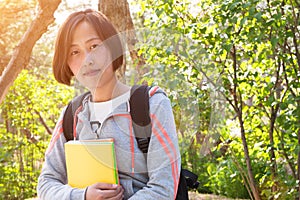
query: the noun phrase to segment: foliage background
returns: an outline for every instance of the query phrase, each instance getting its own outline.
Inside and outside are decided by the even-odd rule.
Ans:
[[[197,192],[218,194],[234,198],[258,199],[252,186],[256,186],[260,199],[293,199],[299,196],[298,188],[299,166],[300,104],[299,89],[300,64],[299,45],[300,41],[299,24],[299,0],[284,1],[272,0],[267,1],[249,0],[204,1],[174,0],[140,0],[131,2],[132,13],[139,42],[137,46],[140,55],[145,59],[144,74],[138,81],[161,86],[167,93],[172,103],[180,143],[183,166],[199,174],[200,186]],[[36,195],[35,187],[38,175],[42,165],[44,153],[61,110],[74,95],[76,89],[65,87],[56,83],[51,73],[51,58],[56,27],[54,24],[36,45],[29,65],[20,75],[1,105],[0,130],[0,199],[25,199]],[[1,69],[7,64],[12,49],[30,22],[37,1],[2,1],[0,11],[5,14],[0,21],[1,27],[0,36]],[[127,63],[126,82],[133,85],[136,79],[135,65],[134,61]],[[58,12],[77,10],[63,3]],[[22,10],[22,16],[15,17],[17,12]]]

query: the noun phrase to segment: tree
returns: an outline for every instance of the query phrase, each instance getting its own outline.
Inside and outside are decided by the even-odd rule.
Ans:
[[[29,61],[32,49],[37,40],[41,37],[41,35],[47,31],[47,28],[54,20],[53,14],[57,8],[61,1],[62,0],[53,0],[50,4],[45,0],[39,0],[39,11],[37,15],[31,24],[29,28],[23,36],[13,53],[8,65],[4,70],[0,78],[0,89],[2,92],[0,98],[0,103],[2,102],[9,88],[18,75],[22,70],[22,69],[26,67]]]
[[[203,39],[203,44],[206,44],[209,52],[212,56],[212,60],[219,69],[223,84],[219,89],[234,111],[234,117],[238,119],[248,174],[247,179],[254,199],[260,199],[265,195],[270,198],[282,193],[278,191],[283,188],[278,171],[283,169],[278,168],[279,157],[286,160],[293,171],[294,165],[287,161],[292,157],[287,154],[288,149],[285,145],[289,136],[285,134],[288,129],[292,132],[298,133],[300,129],[294,126],[300,118],[291,119],[292,123],[279,119],[286,116],[285,112],[295,113],[294,118],[299,111],[299,105],[296,99],[291,102],[290,96],[297,97],[296,91],[299,84],[299,78],[297,74],[299,70],[299,30],[295,27],[299,22],[299,3],[292,1],[287,2],[283,1],[222,1],[218,2],[207,2],[207,6],[213,6],[202,19],[211,27],[203,25],[199,33]],[[264,166],[265,172],[271,175],[267,177],[252,169],[258,161],[257,152],[254,147],[257,141],[263,141],[261,148],[269,154],[264,156],[269,166]],[[264,177],[270,191],[261,183],[262,179],[257,177]],[[288,141],[292,146],[296,145],[291,137]]]
[[[191,1],[183,1],[163,0],[154,2],[150,1],[140,1],[142,12],[149,14],[144,24],[151,27],[147,37],[153,39],[141,48],[148,62],[155,63],[158,67],[150,72],[151,81],[161,83],[175,91],[181,91],[176,96],[187,95],[180,90],[185,87],[178,80],[185,80],[196,86],[197,90],[190,86],[189,90],[195,92],[195,97],[202,100],[208,89],[220,100],[226,112],[221,113],[218,122],[220,126],[214,131],[207,126],[201,128],[194,141],[201,142],[200,135],[204,130],[217,136],[209,138],[213,145],[205,156],[210,156],[209,175],[207,184],[212,191],[227,195],[232,193],[225,193],[232,188],[225,186],[234,182],[245,185],[249,194],[248,198],[256,199],[269,198],[297,198],[297,171],[299,160],[298,136],[299,130],[299,49],[299,31],[296,27],[299,23],[299,1],[246,1],[242,0],[216,1],[198,1],[200,13],[196,18],[194,13],[187,12],[186,8],[190,6]],[[228,123],[232,124],[239,129],[238,137],[231,131]],[[212,100],[205,103],[201,101],[199,109],[203,107],[210,108]],[[186,163],[194,166],[198,165],[190,155]],[[177,111],[181,121],[184,117],[182,110],[185,105],[181,109]],[[224,182],[230,176],[235,178],[224,184]],[[215,118],[211,117],[208,123],[214,123]],[[176,105],[176,99],[172,99],[172,105]],[[217,178],[223,182],[212,182]],[[211,113],[218,107],[213,106]],[[201,122],[206,121],[200,116]]]
[[[114,25],[119,32],[122,39],[124,43],[124,49],[127,45],[131,60],[137,65],[136,69],[138,72],[139,77],[145,72],[140,69],[145,63],[142,57],[138,55],[138,51],[136,46],[137,40],[134,26],[130,12],[129,5],[127,0],[99,0],[98,9],[104,14],[108,17],[108,18]],[[124,79],[126,68],[126,62],[121,68],[118,76],[119,78]],[[124,61],[126,61],[125,57]]]
[[[26,3],[14,0],[12,1],[5,0],[0,2],[0,12],[1,17],[0,24],[1,28],[0,33],[0,52],[1,56],[0,61],[0,75],[1,75],[6,65],[8,64],[12,49],[17,43],[16,43],[21,37],[21,33],[25,32],[25,28],[29,25],[30,21],[28,20],[32,14],[32,11],[37,3],[32,1]],[[18,19],[18,22],[15,20]]]

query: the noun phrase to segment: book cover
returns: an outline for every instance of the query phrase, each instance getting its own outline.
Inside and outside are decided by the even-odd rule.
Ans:
[[[85,140],[81,141],[77,140],[69,141],[65,144],[65,151],[67,172],[68,182],[69,185],[76,188],[84,188],[95,183],[100,182],[108,183],[117,184],[119,183],[115,151],[114,143],[113,139],[102,139],[98,140]]]

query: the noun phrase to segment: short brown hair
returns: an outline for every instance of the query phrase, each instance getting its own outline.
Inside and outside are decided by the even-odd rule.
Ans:
[[[74,75],[70,69],[67,62],[69,49],[71,44],[72,36],[76,27],[80,22],[85,21],[89,23],[93,26],[99,37],[101,41],[106,41],[105,44],[109,50],[112,56],[113,60],[112,64],[115,71],[122,66],[123,62],[123,48],[118,33],[110,21],[106,17],[105,15],[100,12],[90,9],[86,9],[88,10],[76,12],[70,15],[62,25],[59,30],[56,40],[55,51],[52,66],[53,64],[53,71],[55,79],[59,82],[70,86],[71,79]]]

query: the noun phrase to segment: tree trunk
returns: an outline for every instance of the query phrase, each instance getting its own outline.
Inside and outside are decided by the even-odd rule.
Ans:
[[[240,109],[240,114],[238,114],[239,122],[240,122],[241,132],[241,136],[244,149],[244,155],[246,160],[246,164],[247,166],[249,179],[250,183],[250,187],[252,192],[255,199],[255,200],[259,200],[261,199],[258,188],[257,187],[254,177],[252,168],[251,161],[249,154],[248,145],[246,139],[244,127],[244,124],[242,118],[241,110]]]
[[[61,1],[62,0],[52,0],[50,4],[47,0],[39,0],[40,7],[39,8],[39,13],[31,24],[29,28],[23,36],[13,53],[11,58],[7,66],[4,70],[0,79],[0,103],[2,102],[9,88],[17,77],[20,72],[26,67],[30,59],[31,53],[34,46],[36,42],[42,35],[42,34],[46,32],[49,25],[55,20],[53,15]]]
[[[243,145],[244,150],[244,154],[246,162],[248,173],[250,183],[249,184],[255,200],[261,200],[261,199],[257,185],[254,177],[251,163],[251,159],[249,155],[248,145],[247,143],[243,119],[243,111],[242,107],[243,103],[241,95],[239,97],[238,94],[237,90],[238,84],[237,86],[238,80],[237,82],[238,78],[237,76],[238,72],[238,66],[237,62],[236,49],[234,44],[233,46],[233,50],[232,54],[233,62],[233,67],[234,71],[233,76],[234,76],[232,93],[233,97],[233,107],[237,115],[239,121],[241,132],[241,137]]]
[[[296,199],[299,199],[300,200],[300,150],[298,150],[297,161],[297,177],[298,183],[296,187],[297,191],[298,191]],[[299,128],[297,133],[298,141],[298,146],[300,146],[300,128]],[[299,122],[300,124],[300,121]]]
[[[272,176],[272,182],[273,180],[272,188],[271,188],[273,193],[274,193],[278,190],[277,187],[278,183],[277,182],[277,165],[275,151],[274,143],[275,145],[274,138],[274,133],[276,117],[277,113],[279,109],[279,105],[274,106],[271,107],[271,111],[270,128],[269,132],[270,148],[270,153],[269,151],[270,157],[270,161],[271,165],[270,168]],[[273,196],[272,199],[274,199]]]
[[[140,68],[141,65],[142,67],[145,63],[144,59],[139,56],[135,47],[135,45],[137,42],[134,26],[130,13],[129,5],[128,4],[127,0],[99,0],[98,8],[114,25],[119,32],[125,48],[125,44],[126,44],[132,60],[136,65],[136,69],[139,76],[143,73]],[[118,77],[122,79],[124,78],[126,68],[125,55],[124,58],[124,64],[120,70],[118,74]]]

